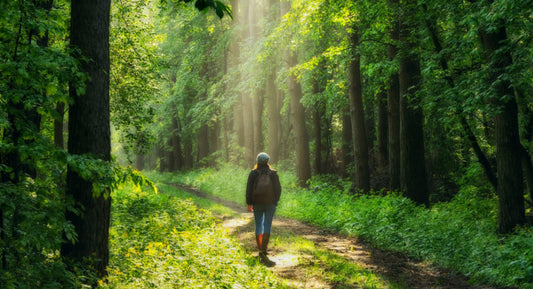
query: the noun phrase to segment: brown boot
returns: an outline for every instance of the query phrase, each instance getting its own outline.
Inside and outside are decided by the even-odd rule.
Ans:
[[[261,235],[256,235],[256,241],[259,253],[263,252],[262,251],[262,246],[263,234],[259,234]]]
[[[262,244],[261,249],[259,255],[261,263],[268,267],[272,267],[275,266],[276,263],[270,260],[267,255],[267,251],[270,235],[271,234],[264,234],[262,237]]]

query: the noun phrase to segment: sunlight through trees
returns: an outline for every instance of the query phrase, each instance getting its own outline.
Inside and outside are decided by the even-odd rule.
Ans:
[[[531,0],[376,0],[134,0],[32,0],[0,2],[0,284],[16,287],[41,287],[38,276],[66,287],[94,284],[105,274],[108,261],[108,236],[113,190],[125,182],[145,183],[144,177],[131,169],[173,172],[229,165],[250,169],[258,152],[267,151],[276,169],[296,174],[300,186],[308,187],[315,178],[326,175],[350,183],[349,193],[355,196],[398,193],[426,209],[449,202],[465,191],[475,191],[472,196],[497,203],[497,232],[505,236],[531,224],[533,200],[533,98],[532,9]]]

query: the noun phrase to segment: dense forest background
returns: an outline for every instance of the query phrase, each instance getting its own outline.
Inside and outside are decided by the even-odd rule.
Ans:
[[[1,281],[22,286],[38,286],[47,282],[86,282],[64,277],[65,271],[92,280],[107,274],[108,254],[108,233],[112,190],[128,179],[140,183],[147,181],[127,164],[139,170],[181,171],[227,164],[250,168],[261,150],[269,153],[273,165],[280,171],[294,172],[302,186],[315,175],[328,175],[352,181],[351,194],[399,192],[424,207],[452,200],[457,193],[476,186],[477,197],[498,200],[498,233],[507,234],[528,223],[533,202],[533,167],[530,155],[533,149],[533,35],[533,3],[529,0],[430,1],[418,0],[359,1],[301,0],[196,1],[102,0],[95,1],[35,0],[31,1],[3,1],[0,5],[0,256]]]
[[[531,6],[529,1],[260,1],[232,1],[233,19],[199,14],[192,9],[166,10],[154,25],[150,39],[161,39],[157,54],[144,49],[144,55],[157,57],[158,68],[139,63],[137,71],[149,75],[144,69],[151,67],[163,82],[137,82],[133,93],[119,93],[122,97],[136,95],[126,110],[120,97],[114,99],[116,120],[138,113],[132,107],[153,113],[155,121],[150,126],[145,119],[119,127],[121,137],[131,145],[125,149],[135,160],[135,167],[170,171],[188,169],[224,162],[250,167],[257,152],[268,151],[277,167],[295,171],[303,185],[312,175],[331,174],[352,179],[356,191],[382,190],[401,191],[420,205],[448,200],[464,186],[472,185],[483,187],[487,195],[496,194],[500,197],[500,232],[507,233],[516,225],[525,223],[525,204],[530,207],[533,176],[530,156],[532,123],[530,87],[531,83]],[[132,72],[130,58],[121,58],[115,67]],[[118,89],[133,88],[127,85],[122,72],[116,80]],[[152,48],[138,36],[119,47],[141,43]]]

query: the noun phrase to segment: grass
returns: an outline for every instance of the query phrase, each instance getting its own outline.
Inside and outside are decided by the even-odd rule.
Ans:
[[[285,288],[277,278],[244,252],[241,246],[223,230],[217,226],[215,219],[209,211],[197,207],[190,197],[176,189],[164,188],[169,193],[155,193],[132,185],[128,185],[115,192],[112,210],[112,225],[110,231],[111,253],[108,279],[100,284],[100,288]],[[224,210],[203,200],[196,200],[215,210]]]
[[[275,255],[278,264],[274,270],[278,274],[281,281],[281,286],[292,288],[305,288],[309,286],[345,288],[397,288],[402,289],[407,287],[390,281],[337,255],[325,249],[316,246],[313,242],[290,231],[282,231],[278,228],[274,228],[276,232],[271,243],[271,248],[279,248]],[[158,188],[174,197],[189,199],[201,208],[209,210],[218,215],[231,216],[235,218],[242,216],[209,200],[190,195],[164,183],[178,182],[199,185],[193,178],[167,174],[147,173],[151,178],[157,181]],[[227,190],[220,187],[216,196],[244,203],[244,199],[241,194],[231,193]],[[240,235],[241,241],[253,246],[249,231],[243,232],[237,230],[233,234]],[[245,250],[249,257],[255,255],[255,249],[248,246]],[[232,187],[233,192],[237,192],[238,183]],[[234,175],[235,171],[231,171],[224,174]],[[204,175],[203,178],[212,180],[210,176]],[[204,184],[203,191],[209,186]],[[218,186],[210,185],[212,189]]]
[[[276,237],[275,246],[284,249],[283,255],[276,257],[287,263],[292,263],[292,266],[300,268],[302,272],[300,276],[295,276],[292,284],[299,288],[307,288],[312,285],[317,286],[311,283],[324,282],[323,286],[318,286],[319,287],[350,288],[367,288],[380,289],[384,288],[395,289],[403,289],[407,288],[405,285],[390,281],[376,274],[370,270],[362,267],[353,262],[349,262],[344,258],[327,249],[315,246],[314,242],[290,232],[282,232]]]
[[[429,209],[417,206],[407,199],[395,193],[353,196],[348,193],[349,183],[325,179],[314,179],[309,184],[310,190],[297,187],[295,177],[285,172],[280,172],[283,191],[277,214],[302,220],[329,229],[364,238],[380,248],[394,250],[467,275],[477,284],[493,284],[503,286],[516,286],[522,288],[533,288],[533,232],[530,227],[518,228],[514,235],[502,236],[496,234],[496,222],[497,200],[479,196],[477,188],[473,186],[464,187],[452,202],[435,204]],[[216,196],[244,204],[244,192],[248,170],[227,167],[219,170],[209,169],[176,175],[168,174],[158,177],[151,175],[161,181],[186,183]]]

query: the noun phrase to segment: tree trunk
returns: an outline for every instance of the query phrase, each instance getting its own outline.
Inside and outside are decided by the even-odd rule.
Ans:
[[[312,115],[313,124],[315,145],[314,146],[314,174],[322,174],[325,172],[323,158],[322,159],[324,149],[323,144],[323,127],[325,111],[325,106],[318,97],[313,106],[312,110],[313,116]],[[314,75],[311,81],[312,93],[316,95],[320,94],[322,89],[319,82],[318,75]],[[318,63],[319,71],[323,69],[322,63]],[[320,72],[316,73],[319,74]]]
[[[253,96],[252,100],[253,114],[252,112],[253,123],[252,121],[253,127],[253,133],[254,155],[264,150],[264,143],[262,126],[263,122],[263,108],[264,104],[263,97],[264,90],[260,88],[255,96]]]
[[[254,155],[264,150],[263,123],[263,112],[265,88],[263,84],[261,84],[261,87],[256,88],[254,94],[252,98],[253,116],[253,131]],[[259,38],[261,32],[258,21],[263,18],[262,11],[256,0],[249,0],[249,22],[250,36],[253,42],[256,42]]]
[[[23,136],[21,131],[18,127],[24,122],[23,106],[19,103],[13,103],[11,99],[8,99],[7,104],[9,111],[7,118],[9,125],[4,132],[2,143],[10,143],[16,148],[8,150],[3,150],[0,156],[0,163],[12,171],[4,170],[0,173],[1,182],[15,186],[19,186],[23,172],[22,165],[19,152],[18,147],[23,144]],[[14,265],[7,260],[19,259],[18,252],[20,251],[12,246],[16,242],[14,234],[9,232],[15,232],[18,225],[17,217],[18,213],[18,205],[15,203],[15,208],[6,210],[7,214],[0,210],[0,240],[4,245],[0,252],[3,270],[8,270]],[[15,195],[9,191],[4,198],[9,199],[16,199]]]
[[[193,151],[193,146],[192,141],[190,137],[186,137],[183,139],[184,147],[184,167],[185,169],[189,169],[193,168],[194,164]]]
[[[5,241],[6,243],[6,237],[4,225],[4,213],[1,207],[0,208],[0,241],[4,243]],[[6,270],[7,272],[7,257],[5,253],[6,246],[4,246],[4,247],[0,252],[0,270]]]
[[[386,167],[388,163],[388,126],[387,103],[387,96],[383,91],[378,94],[378,108],[377,131],[377,158],[378,166],[382,168]]]
[[[198,163],[203,164],[202,160],[209,155],[209,140],[208,136],[209,136],[208,132],[208,128],[207,124],[202,124],[198,133],[198,142],[197,161]]]
[[[244,134],[244,122],[242,96],[240,92],[237,92],[238,95],[234,104],[233,103],[234,108],[233,119],[234,130],[236,134],[237,144],[241,147],[245,147]],[[232,65],[239,66],[238,60],[240,56],[240,48],[239,43],[241,40],[238,33],[236,35],[232,42],[230,49],[231,59],[233,59]],[[241,19],[242,15],[238,14],[239,10],[239,0],[231,0],[234,17],[234,22],[233,26],[238,27],[240,23],[242,23]],[[234,82],[238,83],[238,79]]]
[[[526,186],[527,184],[526,190],[529,194],[529,199],[530,205],[533,205],[533,164],[531,160],[530,156],[527,150],[522,146],[522,164],[524,175],[524,177],[526,181]]]
[[[521,161],[523,153],[519,137],[518,120],[518,110],[512,84],[508,78],[504,76],[507,67],[512,66],[512,57],[508,50],[503,49],[507,38],[504,22],[496,24],[498,28],[494,30],[481,32],[482,45],[489,62],[489,79],[495,92],[494,104],[498,112],[495,118],[496,159],[497,163],[497,194],[499,198],[499,207],[498,230],[502,234],[510,233],[518,225],[525,224],[525,215]]]
[[[221,141],[220,137],[221,133],[220,125],[220,121],[211,121],[209,126],[208,124],[208,126],[209,152],[209,156],[215,153],[221,149],[220,144],[221,146]],[[214,158],[210,158],[210,160],[208,164],[211,166],[215,166],[216,165],[215,160]],[[221,119],[219,115],[216,118],[220,120]]]
[[[63,134],[64,130],[64,127],[63,122],[64,124],[65,104],[62,102],[58,102],[56,106],[56,110],[59,116],[59,118],[54,120],[54,143],[56,147],[63,148],[65,147],[64,142],[64,138]]]
[[[368,142],[367,138],[364,111],[362,97],[361,77],[360,68],[360,55],[357,51],[359,43],[357,27],[354,24],[353,30],[350,34],[350,61],[348,74],[349,84],[350,113],[351,118],[355,168],[355,185],[358,190],[368,192],[370,189],[370,181],[368,155]]]
[[[405,18],[401,19],[400,30],[400,41],[403,50],[400,59],[399,77],[400,93],[400,145],[401,167],[401,183],[402,189],[408,198],[419,204],[429,206],[429,196],[426,176],[425,163],[425,154],[423,130],[423,114],[418,93],[421,80],[420,67],[417,51],[417,47],[414,22],[416,12],[414,3],[407,3],[404,8]]]
[[[466,134],[466,135],[477,158],[484,171],[487,178],[495,190],[497,190],[497,178],[493,171],[492,167],[484,152],[482,150],[478,142],[476,137],[472,131],[470,126],[467,121],[465,117],[461,115],[460,119],[463,130]]]
[[[249,95],[242,95],[243,111],[244,134],[245,152],[245,156],[246,164],[253,164],[255,161],[255,155],[259,152],[254,152],[254,142],[253,135],[254,137],[253,128],[254,130],[253,121],[253,113],[252,100]]]
[[[109,104],[109,30],[110,0],[72,0],[71,5],[71,15],[70,44],[81,50],[80,60],[82,64],[82,70],[88,73],[90,79],[86,81],[85,95],[78,95],[75,87],[70,87],[70,96],[74,101],[69,110],[69,136],[68,147],[69,153],[78,155],[91,154],[105,161],[110,161],[110,127]],[[62,255],[80,262],[85,258],[90,259],[94,268],[99,276],[105,276],[109,258],[109,250],[108,243],[111,197],[103,193],[93,197],[92,183],[84,179],[69,167],[67,177],[67,187],[66,194],[74,199],[83,214],[77,214],[71,211],[66,211],[66,217],[74,226],[79,240],[73,244],[69,240],[62,245]],[[82,57],[86,57],[89,61],[84,61]]]
[[[348,106],[343,112],[342,125],[342,162],[341,173],[343,177],[347,177],[349,169],[352,165],[354,160],[353,151],[353,144],[352,131],[351,118],[349,108]]]
[[[157,144],[157,159],[159,159],[159,172],[165,172],[166,170],[165,158],[166,158],[164,150],[165,150],[165,146],[163,142],[163,137],[162,133],[159,137],[159,140]]]
[[[301,102],[302,94],[301,84],[297,80],[295,74],[290,74],[288,81],[288,86],[292,116],[292,125],[294,129],[294,140],[296,155],[296,170],[297,176],[301,185],[305,185],[305,183],[311,176],[309,149],[309,144],[306,125],[305,114],[305,108]],[[297,65],[297,57],[295,53],[289,56],[289,64],[291,68]]]
[[[168,172],[174,171],[175,169],[176,164],[174,156],[174,149],[173,138],[171,134],[170,136],[166,136],[168,137],[165,148],[165,171]]]
[[[399,191],[401,188],[400,175],[401,177],[400,162],[400,101],[399,76],[396,71],[389,76],[389,87],[387,92],[388,118],[388,132],[389,148],[388,159],[389,167],[390,189],[392,191]],[[398,21],[393,21],[393,26],[390,32],[391,43],[387,45],[388,60],[392,62],[396,58],[398,50],[395,43],[399,40]]]
[[[178,118],[177,113],[175,113],[172,117],[172,137],[171,135],[172,141],[171,140],[172,148],[172,157],[174,160],[174,165],[172,169],[172,170],[177,171],[182,169],[183,163],[183,154],[181,140],[181,129],[180,122]]]
[[[528,142],[531,142],[533,138],[533,113],[529,106],[528,98],[525,96],[526,94],[523,89],[517,89],[516,94],[517,102],[519,113],[525,121],[522,121],[521,132],[523,132],[522,139]],[[530,206],[533,206],[533,166],[530,155],[529,150],[525,147],[523,147],[523,151],[522,162],[527,186],[526,191],[529,195],[529,200]]]
[[[281,121],[281,117],[279,103],[278,99],[279,97],[277,88],[275,84],[275,73],[273,72],[268,75],[266,90],[266,98],[268,110],[268,152],[271,158],[271,163],[279,162],[280,152],[280,141]]]
[[[314,133],[315,139],[314,164],[314,174],[320,174],[324,173],[323,171],[323,167],[322,152],[323,148],[322,143],[322,112],[321,105],[319,104],[314,106],[313,111],[313,119],[315,134]]]
[[[265,100],[267,104],[268,138],[267,142],[268,146],[268,153],[270,157],[270,163],[277,163],[280,159],[280,147],[281,131],[280,96],[281,92],[276,85],[276,76],[281,60],[276,55],[269,66],[270,70],[266,79],[265,92]],[[265,13],[268,18],[266,19],[271,23],[279,23],[280,19],[280,10],[281,8],[278,0],[269,0],[265,8]]]

